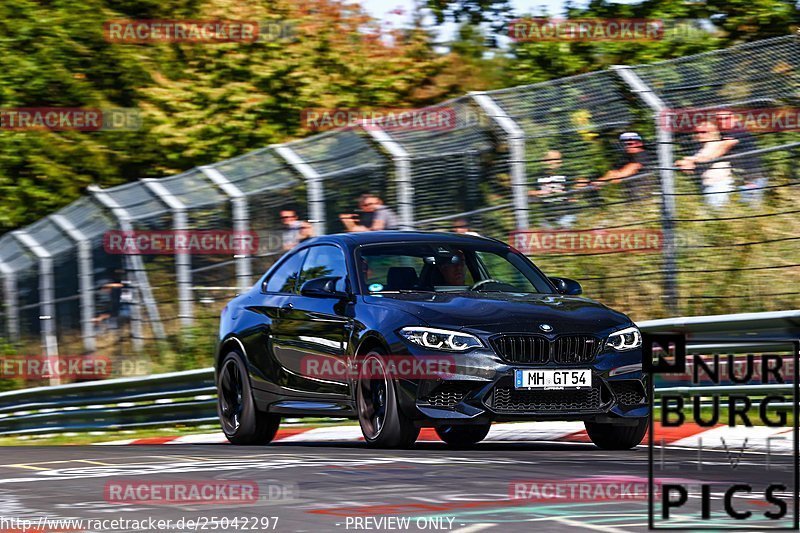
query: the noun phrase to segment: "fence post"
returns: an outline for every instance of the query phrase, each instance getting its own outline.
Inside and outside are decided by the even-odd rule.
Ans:
[[[165,340],[166,336],[160,316],[141,257],[137,255],[124,255],[126,271],[133,272],[137,287],[148,313],[153,333],[158,340]],[[98,186],[93,185],[86,188],[99,203],[109,209],[117,220],[122,231],[129,232],[133,231],[132,219],[127,211],[123,208],[105,191]],[[140,350],[143,346],[143,337],[141,329],[141,313],[138,307],[142,304],[137,300],[132,314],[133,344],[135,349]]]
[[[233,224],[233,230],[239,234],[249,233],[250,228],[248,203],[246,195],[235,185],[231,182],[216,168],[209,166],[202,166],[198,169],[210,180],[218,186],[231,200]],[[251,259],[251,254],[244,250],[235,256],[237,276],[237,285],[242,292],[248,289],[252,283],[251,278],[252,274]]]
[[[176,244],[174,253],[178,296],[178,314],[182,327],[191,327],[193,323],[193,300],[192,289],[191,256],[186,250],[180,250]],[[155,179],[147,178],[140,181],[171,209],[173,218],[173,230],[175,234],[177,245],[177,236],[186,234],[188,227],[188,217],[185,204]]]
[[[383,130],[374,125],[362,128],[390,154],[395,165],[395,179],[397,187],[397,198],[400,230],[414,230],[414,187],[411,174],[411,159],[409,154],[398,142],[393,139]]]
[[[672,146],[673,140],[671,132],[662,126],[660,118],[667,106],[649,86],[629,66],[612,66],[614,70],[630,88],[653,112],[655,127],[657,134],[658,156],[662,194],[662,227],[664,247],[664,287],[667,311],[674,315],[678,314],[677,264],[675,238],[675,222],[676,208],[675,204],[674,163]]]
[[[6,321],[6,327],[9,340],[15,342],[19,340],[19,320],[17,290],[16,276],[12,268],[4,262],[0,261],[0,275],[2,275],[3,281],[4,302]]]
[[[55,295],[53,265],[52,256],[34,237],[22,230],[18,230],[11,233],[21,244],[29,249],[39,259],[39,302],[42,343],[42,347],[51,369],[50,378],[50,385],[60,385],[60,376],[57,371],[58,357],[58,348],[56,332]]]
[[[485,92],[473,92],[469,94],[483,112],[493,120],[506,134],[509,147],[511,180],[516,226],[516,231],[526,231],[529,226],[529,216],[528,186],[526,175],[526,151],[524,130]]]
[[[94,283],[93,276],[93,266],[91,244],[88,238],[63,215],[54,214],[49,217],[53,223],[72,239],[76,243],[78,264],[82,336],[86,352],[91,353],[96,350],[96,338],[94,324],[95,309],[93,287]]]
[[[303,160],[298,154],[287,145],[275,145],[274,148],[276,152],[306,180],[308,202],[309,206],[309,215],[314,226],[315,235],[324,235],[326,232],[326,221],[324,197],[324,186],[321,177],[311,165]]]

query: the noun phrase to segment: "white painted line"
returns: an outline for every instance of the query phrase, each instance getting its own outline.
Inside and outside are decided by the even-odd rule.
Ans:
[[[361,431],[359,426],[339,426],[330,428],[320,428],[312,429],[296,435],[289,436],[280,440],[279,442],[303,442],[326,441],[357,441],[363,438]]]
[[[610,533],[627,533],[627,531],[623,529],[608,526],[604,526],[597,524],[593,524],[562,517],[554,517],[552,520],[577,529],[588,529]]]
[[[485,440],[494,441],[553,441],[584,429],[583,423],[579,422],[524,422],[520,423],[515,423],[493,424]]]
[[[169,445],[176,444],[211,444],[224,443],[228,442],[223,432],[219,431],[214,433],[205,433],[185,435],[164,443]]]
[[[700,438],[704,450],[710,452],[726,452],[737,456],[741,453],[745,438],[748,438],[745,453],[766,454],[768,437],[771,454],[782,455],[793,453],[793,439],[791,428],[771,428],[763,426],[748,428],[740,426],[733,428],[721,426],[670,443],[667,448],[684,449],[697,449],[700,445]],[[516,442],[533,441],[566,443],[563,438],[583,432],[582,422],[522,422],[494,424],[485,440],[493,442]],[[364,441],[359,425],[347,425],[309,429],[297,434],[281,437],[279,432],[275,442],[355,442]],[[219,444],[228,442],[221,431],[180,436],[163,444]],[[128,439],[108,442],[96,443],[102,445],[124,445],[136,443],[139,439]],[[421,437],[420,442],[431,441]]]

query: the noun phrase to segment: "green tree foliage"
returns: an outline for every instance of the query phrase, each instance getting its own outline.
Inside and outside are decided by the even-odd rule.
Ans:
[[[311,133],[302,126],[301,111],[308,108],[374,107],[415,107],[431,104],[469,89],[460,84],[454,55],[435,52],[431,34],[420,26],[399,30],[385,30],[357,5],[333,0],[267,0],[246,3],[230,0],[55,0],[51,1],[22,0],[0,3],[0,102],[2,108],[41,107],[138,108],[143,120],[137,132],[103,131],[99,132],[0,130],[0,232],[34,221],[79,197],[90,183],[108,186],[146,177],[158,177],[237,155],[266,145]],[[120,44],[107,42],[103,23],[115,19],[175,19],[260,21],[265,27],[284,29],[256,43],[199,43]]]
[[[661,20],[664,25],[663,37],[655,40],[627,41],[602,40],[578,42],[552,41],[513,42],[511,49],[514,58],[505,81],[509,84],[530,83],[597,70],[616,64],[632,64],[649,63],[722,48],[743,42],[787,34],[795,30],[800,22],[800,8],[791,0],[721,1],[651,0],[634,4],[610,2],[603,0],[593,0],[585,7],[568,6],[566,19],[598,19],[619,18]]]
[[[439,24],[449,20],[457,22],[465,22],[475,26],[487,22],[494,28],[500,30],[510,18],[512,11],[510,0],[427,0],[426,5],[431,10]]]
[[[310,134],[301,123],[301,111],[308,108],[385,107],[421,107],[465,92],[535,82],[599,69],[609,65],[652,62],[789,32],[798,25],[798,7],[789,0],[650,0],[634,5],[595,0],[583,8],[569,7],[568,18],[611,17],[666,19],[668,28],[663,40],[643,42],[513,42],[508,50],[494,51],[486,43],[492,32],[503,33],[511,14],[508,0],[424,0],[418,4],[430,8],[439,22],[460,21],[459,31],[446,52],[437,47],[419,9],[410,28],[386,29],[354,3],[341,0],[262,0],[247,2],[236,0],[18,0],[0,3],[0,108],[41,107],[135,108],[141,111],[142,125],[137,131],[60,132],[0,129],[0,233],[34,221],[79,197],[90,183],[108,186],[148,177],[158,177],[238,155],[265,145]],[[291,31],[253,43],[199,44],[121,44],[107,42],[103,22],[122,19],[211,19],[252,20]]]

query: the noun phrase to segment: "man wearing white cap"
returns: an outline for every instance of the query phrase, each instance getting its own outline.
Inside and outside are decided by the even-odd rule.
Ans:
[[[620,135],[619,140],[623,147],[623,153],[616,166],[607,172],[594,183],[597,185],[603,185],[607,183],[619,183],[620,181],[642,172],[645,168],[651,164],[651,159],[644,145],[642,137],[637,132],[626,132]],[[633,186],[630,191],[635,192]]]

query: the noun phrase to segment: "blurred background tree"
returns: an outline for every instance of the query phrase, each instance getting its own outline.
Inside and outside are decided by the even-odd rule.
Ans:
[[[0,5],[0,107],[137,107],[143,112],[142,128],[131,132],[102,131],[98,132],[0,131],[0,233],[35,220],[78,198],[90,183],[108,186],[147,177],[159,177],[230,157],[270,144],[309,134],[301,125],[301,110],[308,108],[365,107],[416,107],[434,103],[464,91],[456,55],[435,51],[432,33],[420,23],[408,28],[384,30],[358,6],[327,0],[300,2],[282,0],[247,3],[225,0],[87,0],[83,2],[21,0]],[[285,37],[253,43],[197,44],[189,43],[133,44],[108,43],[103,32],[103,23],[110,19],[178,19],[254,20],[288,27]]]
[[[0,130],[0,233],[31,222],[77,199],[91,182],[105,187],[142,178],[164,176],[240,154],[270,144],[310,134],[301,124],[301,110],[311,108],[421,107],[470,91],[530,83],[600,69],[612,64],[652,62],[791,32],[800,22],[796,3],[784,0],[649,0],[631,5],[595,0],[583,5],[566,4],[567,18],[614,17],[664,19],[668,29],[663,40],[646,42],[516,43],[507,38],[508,21],[526,14],[513,13],[508,0],[420,0],[409,24],[394,29],[369,16],[357,3],[332,0],[263,0],[244,3],[236,0],[17,0],[0,4],[0,108],[39,107],[140,108],[143,126],[137,131],[64,132]],[[102,25],[109,19],[212,19],[255,20],[292,28],[282,38],[251,43],[201,44],[120,44],[107,42]],[[436,35],[442,24],[456,22],[456,30],[442,43]]]

